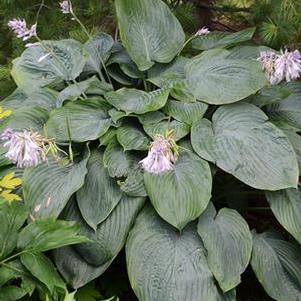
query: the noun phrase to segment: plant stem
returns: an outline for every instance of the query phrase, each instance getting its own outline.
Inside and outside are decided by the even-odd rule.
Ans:
[[[0,264],[1,265],[5,264],[6,262],[11,260],[17,257],[18,257],[23,254],[27,252],[26,251],[22,251],[20,252],[19,252],[1,261]]]
[[[82,28],[84,32],[87,36],[89,40],[93,38],[92,37],[88,31],[85,26],[80,20],[74,12],[71,0],[69,0],[70,10],[70,12],[73,18],[80,26]],[[112,86],[112,83],[109,75],[103,60],[101,56],[101,55],[98,54],[98,51],[96,51],[97,54],[103,68],[107,76],[109,82]],[[102,81],[106,81],[104,75],[103,75],[101,70],[99,70],[99,75]]]
[[[197,36],[195,35],[192,36],[188,39],[187,40],[184,44],[182,48],[177,55],[178,56],[179,56],[187,45],[189,43]]]

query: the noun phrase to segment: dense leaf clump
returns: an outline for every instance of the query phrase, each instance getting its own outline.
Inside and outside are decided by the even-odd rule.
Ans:
[[[180,24],[167,5],[160,0],[116,0],[115,4],[120,32],[120,41],[104,33],[98,33],[83,44],[74,40],[42,41],[29,47],[13,63],[12,75],[18,87],[14,93],[1,102],[3,109],[13,111],[0,125],[0,130],[38,132],[57,146],[55,156],[48,152],[34,166],[16,170],[23,180],[23,197],[28,213],[22,209],[17,225],[3,211],[21,210],[22,204],[5,205],[1,211],[13,228],[4,223],[13,236],[0,255],[0,275],[6,272],[6,256],[16,249],[20,251],[20,261],[13,262],[32,274],[56,301],[67,289],[59,273],[74,290],[81,288],[104,273],[125,246],[127,270],[131,286],[140,301],[209,301],[236,300],[236,289],[249,264],[268,295],[277,300],[301,300],[301,231],[299,182],[301,107],[301,83],[293,82],[271,86],[258,60],[260,52],[272,50],[252,43],[253,28],[232,35],[216,32],[194,35],[187,40]],[[10,143],[7,134],[1,146],[1,169],[6,172],[17,169],[5,157]],[[1,284],[0,296],[18,289],[29,296],[33,290],[5,285],[13,276]],[[265,222],[253,212],[272,209],[274,216]],[[51,249],[57,271],[49,258],[41,253]],[[77,236],[76,227],[71,221],[77,221],[82,236]],[[29,214],[28,225],[17,233]],[[7,241],[4,231],[0,243]],[[16,160],[25,160],[23,152]],[[57,237],[59,225],[61,237]],[[84,235],[89,241],[83,242]]]

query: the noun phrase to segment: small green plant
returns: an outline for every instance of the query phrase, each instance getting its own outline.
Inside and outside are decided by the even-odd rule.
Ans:
[[[23,227],[26,221],[30,217],[25,205],[20,202],[7,203],[6,201],[0,200],[0,207],[1,226],[0,233],[0,300],[19,300],[26,296],[29,298],[35,291],[39,292],[42,300],[58,300],[59,297],[65,296],[67,288],[63,280],[59,275],[50,259],[43,254],[44,252],[68,245],[81,243],[88,240],[79,234],[79,227],[73,222],[62,221],[51,219],[39,220],[35,220]]]

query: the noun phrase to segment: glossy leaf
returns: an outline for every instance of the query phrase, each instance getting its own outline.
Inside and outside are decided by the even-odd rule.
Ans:
[[[155,135],[158,134],[165,136],[166,136],[167,132],[172,131],[173,131],[175,141],[177,141],[181,139],[187,135],[190,131],[190,127],[188,124],[174,120],[172,121],[163,121],[156,123],[147,124],[143,125],[143,127],[145,131],[150,137],[154,139]]]
[[[0,204],[0,218],[1,222],[0,233],[0,259],[4,258],[8,255],[15,249],[17,242],[18,231],[24,223],[28,215],[28,213],[25,206],[18,202],[14,202],[10,204],[6,203]]]
[[[21,89],[17,88],[11,95],[4,99],[1,104],[4,108],[9,109],[16,110],[21,108],[30,106],[31,107],[40,107],[46,109],[50,111],[55,108],[56,104],[56,99],[58,95],[56,91],[51,89],[45,88],[40,89],[31,93],[27,93]]]
[[[16,286],[8,286],[0,288],[0,300],[11,301],[19,300],[20,299],[26,295],[26,291],[23,289]]]
[[[150,140],[145,133],[136,126],[128,124],[124,124],[126,125],[123,125],[117,129],[117,136],[116,136],[118,141],[122,146],[125,151],[128,150],[147,150],[149,146],[150,142]]]
[[[195,102],[196,100],[194,96],[189,89],[187,81],[185,75],[185,65],[191,60],[188,58],[179,56],[169,64],[157,64],[152,67],[148,72],[148,81],[152,83],[161,88],[168,87],[170,91],[171,96],[178,100],[185,102]]]
[[[264,73],[262,72],[260,64],[256,60],[246,59],[231,59],[227,57],[230,53],[226,50],[216,49],[203,52],[201,55],[194,58],[186,65],[186,77],[191,91],[197,99],[210,104],[226,104],[236,102],[245,98],[255,93],[266,85],[266,78]]]
[[[93,242],[73,247],[69,247],[56,250],[54,254],[57,267],[66,280],[75,288],[81,287],[99,276],[107,269],[123,247],[129,230],[134,222],[137,215],[144,203],[144,198],[132,198],[124,196],[117,206],[105,221],[98,226],[96,232],[86,225],[76,207],[70,207],[68,212],[67,219],[75,220],[81,224],[82,234],[86,235]]]
[[[191,138],[193,148],[201,157],[214,163],[223,170],[233,175],[248,185],[258,189],[273,190],[277,190],[297,186],[299,173],[296,155],[290,143],[284,133],[268,121],[266,115],[258,108],[250,104],[244,103],[239,103],[225,106],[218,108],[214,114],[211,122],[205,119],[193,124]]]
[[[169,93],[169,89],[162,89],[150,92],[146,92],[141,90],[123,88],[116,91],[107,93],[105,96],[108,102],[119,110],[126,112],[128,114],[132,113],[139,114],[143,114],[148,112],[155,111],[161,108],[166,104]]]
[[[208,163],[200,158],[190,151],[180,151],[178,160],[174,166],[173,170],[157,174],[145,172],[144,177],[145,187],[152,204],[160,216],[173,226],[181,230],[191,221],[196,219],[206,208],[211,197],[211,192],[212,180],[210,168]]]
[[[98,224],[99,224],[105,220],[116,206],[122,197],[122,193],[115,180],[111,178],[103,162],[103,153],[98,150],[94,150],[91,154],[87,166],[88,172],[85,179],[85,183],[77,193],[77,202],[82,215],[88,225],[94,229],[96,229]]]
[[[0,127],[0,132],[3,132],[6,128],[10,128],[14,130],[21,131],[25,129],[28,130],[41,132],[49,116],[48,112],[46,109],[39,107],[32,107],[28,106],[15,110],[12,115],[7,118],[1,122]]]
[[[266,192],[266,196],[272,210],[277,219],[286,230],[301,244],[301,193],[300,189],[287,189],[279,191],[271,192]]]
[[[82,142],[91,140],[95,140],[106,133],[106,132],[112,124],[112,120],[108,114],[109,106],[100,98],[84,100],[79,100],[69,103],[65,106],[51,112],[50,117],[46,125],[46,131],[49,137],[57,139],[59,141],[70,141]]]
[[[86,64],[85,69],[87,71],[91,71],[100,72],[103,68],[103,64],[105,64],[109,58],[111,53],[112,48],[114,44],[114,42],[113,38],[109,35],[105,33],[98,33],[87,42],[86,42],[84,46],[86,50],[89,54],[89,58]]]
[[[258,279],[270,297],[278,301],[288,300],[293,301],[299,301],[301,294],[301,256],[300,258],[301,251],[300,247],[289,242],[282,240],[277,234],[270,232],[259,234],[254,233],[253,238],[253,248],[251,264],[254,271]]]
[[[200,102],[188,103],[190,102],[183,102],[171,100],[169,100],[167,104],[164,108],[163,111],[168,115],[181,122],[187,123],[187,124],[191,125],[196,121],[202,118],[206,111],[208,107],[208,105]]]
[[[291,126],[292,126],[301,130],[301,103],[300,101],[301,97],[301,93],[297,94],[298,93],[295,93],[280,101],[267,106],[266,111],[267,109],[267,115],[273,120],[284,122]]]
[[[65,164],[63,162],[49,161],[41,164],[36,167],[27,169],[25,170],[23,178],[23,194],[26,205],[30,208],[32,216],[36,218],[54,217],[58,217],[72,195],[74,193],[82,187],[87,171],[86,165],[89,157],[87,153],[81,162]]]
[[[124,151],[122,147],[115,141],[112,141],[106,148],[103,158],[104,165],[108,170],[108,172],[111,177],[115,177],[120,178],[127,175],[130,171],[132,167],[135,163],[135,159],[130,152],[126,151]]]
[[[230,292],[224,295],[219,291],[215,284],[214,278],[209,269],[205,255],[206,251],[203,246],[201,240],[197,234],[195,224],[190,225],[181,232],[179,232],[159,218],[155,211],[150,207],[146,207],[138,217],[134,227],[130,233],[126,246],[126,256],[128,273],[131,285],[139,300],[148,301],[164,301],[169,300],[180,301],[184,300],[195,301],[210,301],[235,300],[235,292]]]
[[[197,38],[193,39],[192,43],[192,47],[195,49],[200,50],[206,50],[214,48],[220,48],[232,46],[232,45],[247,41],[251,39],[255,32],[255,28],[253,26],[252,28],[248,28],[234,33],[224,32],[220,32],[216,31],[212,32],[207,35],[198,36]]]
[[[18,86],[28,93],[51,84],[53,85],[61,82],[74,80],[79,76],[82,71],[87,59],[87,54],[84,52],[83,47],[80,43],[71,39],[66,40],[56,41],[43,41],[43,45],[38,45],[34,47],[30,47],[25,50],[20,58],[14,59],[13,64],[12,75]]]
[[[252,248],[252,236],[247,223],[237,211],[229,208],[223,208],[217,213],[212,203],[209,203],[209,205],[199,218],[198,227],[198,232],[208,252],[207,257],[209,267],[224,292],[228,291],[236,287],[241,281],[240,275],[244,272],[250,260]]]
[[[169,9],[167,5],[160,0],[117,0],[115,3],[121,38],[123,44],[134,61],[142,71],[149,69],[155,62],[166,63],[170,62],[178,53],[182,48],[184,43],[185,37],[183,30],[179,22]]]

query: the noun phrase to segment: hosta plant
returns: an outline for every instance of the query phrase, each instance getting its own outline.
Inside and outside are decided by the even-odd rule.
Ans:
[[[210,32],[204,27],[191,37],[186,37],[179,23],[166,4],[159,0],[115,0],[120,40],[103,33],[91,37],[74,13],[71,3],[65,0],[61,6],[65,15],[76,20],[90,38],[84,45],[74,40],[40,40],[35,25],[28,26],[21,20],[14,20],[8,25],[22,38],[30,42],[22,55],[14,61],[12,75],[19,88],[1,103],[2,108],[14,112],[0,123],[2,135],[1,162],[2,170],[16,169],[11,163],[15,163],[22,178],[24,201],[34,221],[59,218],[80,223],[82,235],[89,237],[89,242],[56,249],[53,254],[55,263],[62,276],[73,288],[78,289],[104,273],[125,246],[127,270],[131,286],[140,301],[207,301],[236,300],[236,288],[249,264],[266,292],[275,300],[301,300],[301,192],[298,188],[301,157],[301,84],[295,80],[301,75],[301,57],[299,51],[277,51],[251,43],[254,27],[237,33]]]

